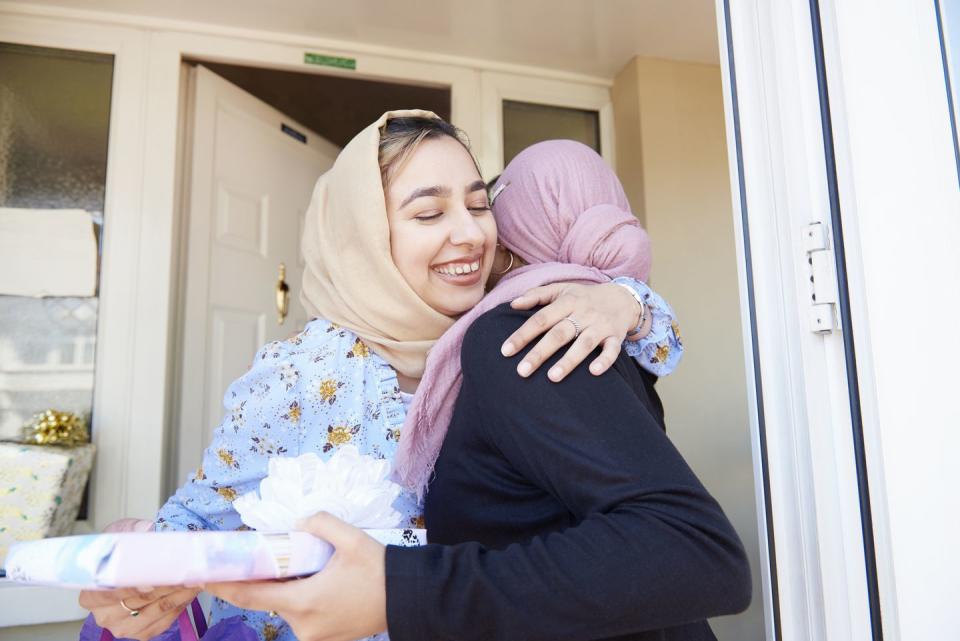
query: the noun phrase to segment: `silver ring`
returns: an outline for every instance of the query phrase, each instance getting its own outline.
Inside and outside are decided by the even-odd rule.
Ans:
[[[583,330],[577,321],[570,316],[568,316],[563,319],[572,323],[575,329],[575,334],[574,339],[578,338]]]
[[[123,599],[121,599],[120,604],[128,613],[132,617],[137,617],[140,613],[140,609],[132,609],[125,604]]]

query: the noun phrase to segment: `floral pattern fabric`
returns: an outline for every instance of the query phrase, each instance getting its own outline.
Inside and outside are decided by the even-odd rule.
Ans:
[[[618,277],[612,281],[626,285],[644,301],[651,315],[651,329],[647,336],[637,341],[624,341],[624,350],[628,355],[637,360],[641,367],[659,377],[668,375],[675,370],[683,354],[683,345],[678,323],[672,309],[667,302],[644,282],[624,277]]]

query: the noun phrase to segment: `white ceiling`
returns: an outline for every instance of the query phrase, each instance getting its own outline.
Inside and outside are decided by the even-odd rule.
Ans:
[[[635,55],[718,64],[718,51],[714,0],[282,0],[44,0],[30,3],[118,13],[339,39],[482,59],[544,67],[611,78]]]

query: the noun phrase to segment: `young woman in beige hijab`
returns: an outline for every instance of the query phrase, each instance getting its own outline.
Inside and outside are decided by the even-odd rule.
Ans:
[[[230,386],[225,397],[226,415],[195,476],[168,501],[156,519],[157,530],[236,529],[242,526],[231,500],[256,488],[266,472],[269,457],[315,452],[323,456],[350,442],[363,453],[393,459],[406,413],[404,393],[412,393],[423,373],[427,351],[452,324],[481,300],[496,256],[496,228],[479,170],[457,131],[427,111],[389,112],[356,136],[343,150],[332,168],[318,180],[306,218],[303,245],[305,265],[302,299],[313,319],[303,332],[287,341],[268,344],[258,352],[250,371]],[[580,334],[570,369],[606,339],[607,350],[617,352],[625,334],[636,326],[643,310],[628,292],[617,285],[579,286],[539,316],[560,325],[540,348],[541,360],[558,348],[566,330]],[[94,612],[97,622],[122,637],[149,638],[163,632],[197,592],[193,588],[82,593],[80,603]],[[216,602],[212,615],[214,622],[238,615],[266,641],[294,637],[281,618]],[[410,493],[394,504],[406,525],[420,521],[419,505]],[[520,348],[523,335],[512,339]]]

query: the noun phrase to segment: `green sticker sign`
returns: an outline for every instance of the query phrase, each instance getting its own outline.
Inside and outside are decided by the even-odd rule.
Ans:
[[[304,55],[304,63],[307,64],[332,67],[351,70],[356,70],[356,59],[332,56],[316,53],[306,52]]]

